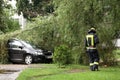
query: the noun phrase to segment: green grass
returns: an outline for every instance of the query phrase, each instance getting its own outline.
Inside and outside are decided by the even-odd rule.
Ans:
[[[51,64],[40,64],[42,65],[37,65],[37,68],[33,67],[34,68],[28,68],[21,73],[17,80],[120,80],[120,68],[118,67],[112,67],[104,68],[100,68],[100,71],[90,71],[88,66],[74,65],[70,65],[65,68],[59,68],[55,66],[57,65]],[[38,67],[39,66],[41,67]]]

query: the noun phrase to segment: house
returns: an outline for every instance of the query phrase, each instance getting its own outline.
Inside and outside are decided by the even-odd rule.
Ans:
[[[115,47],[120,48],[120,38],[119,38],[115,40]]]
[[[19,22],[20,28],[23,30],[25,28],[26,24],[26,19],[24,17],[22,11],[20,15],[17,15],[19,14],[15,12],[16,8],[17,10],[16,3],[17,3],[16,0],[5,0],[3,1],[7,4],[9,4],[13,7],[9,10],[9,14],[13,13],[12,12],[11,10],[14,10],[14,13],[12,16],[9,17],[15,20],[18,20]]]

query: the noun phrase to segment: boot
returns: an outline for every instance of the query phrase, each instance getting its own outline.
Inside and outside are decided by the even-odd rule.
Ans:
[[[90,70],[93,71],[95,71],[94,66],[90,66]]]
[[[93,71],[98,71],[99,69],[98,70],[98,65],[94,64],[93,69],[95,70]]]

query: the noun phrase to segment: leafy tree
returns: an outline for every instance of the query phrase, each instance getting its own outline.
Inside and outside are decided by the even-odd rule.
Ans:
[[[4,14],[3,9],[3,0],[0,0],[0,32],[4,31],[5,29],[4,15],[2,14]]]
[[[17,30],[18,28],[19,30],[19,25],[18,21],[16,21],[10,18],[11,16],[9,14],[10,5],[8,5],[2,0],[0,2],[0,34],[8,32]]]
[[[51,13],[55,10],[53,10],[53,6],[51,2],[51,0],[32,0],[32,3],[29,2],[29,0],[17,0],[17,6],[19,15],[22,11],[24,15],[24,17],[26,17],[28,19],[36,17],[39,15],[45,15],[49,13]]]
[[[120,2],[120,1],[116,0],[83,0],[74,0],[76,1],[70,0],[61,0],[63,1],[57,0],[52,1],[55,3],[56,11],[57,19],[58,23],[57,23],[60,29],[59,29],[61,33],[63,39],[65,43],[67,42],[71,49],[72,50],[74,50],[74,47],[79,46],[79,49],[77,53],[79,58],[76,59],[81,62],[81,61],[85,63],[87,60],[87,58],[84,52],[84,39],[86,32],[90,27],[94,27],[96,28],[100,39],[100,43],[99,47],[101,55],[102,60],[106,63],[112,64],[113,61],[114,63],[114,56],[112,52],[114,49],[114,45],[112,42],[114,38],[114,34],[116,34],[116,30],[119,31],[120,31],[119,27],[117,26],[120,26],[119,23],[119,15],[120,9],[119,11],[120,6],[118,5]],[[104,47],[102,46],[105,45]]]
[[[84,47],[84,39],[87,32],[89,28],[94,27],[96,28],[100,41],[100,45],[98,47],[101,58],[105,64],[113,65],[115,60],[114,54],[113,51],[115,48],[115,46],[112,41],[118,36],[114,36],[120,31],[119,25],[120,26],[119,18],[120,16],[120,5],[120,1],[116,0],[74,0],[53,0],[55,10],[54,15],[50,16],[43,21],[43,23],[42,25],[41,23],[42,21],[38,21],[37,19],[38,26],[39,27],[34,30],[31,30],[34,32],[32,34],[29,30],[28,33],[21,34],[21,36],[25,35],[23,39],[27,39],[28,37],[27,35],[34,34],[33,36],[29,36],[29,39],[27,40],[30,40],[35,43],[39,45],[41,45],[48,49],[55,49],[53,48],[58,47],[62,44],[65,44],[69,46],[68,50],[70,50],[74,59],[74,63],[82,63],[86,64],[88,62],[88,58],[85,52]]]

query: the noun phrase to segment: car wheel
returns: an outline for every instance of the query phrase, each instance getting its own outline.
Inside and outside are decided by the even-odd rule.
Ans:
[[[24,60],[26,65],[27,63],[28,65],[31,64],[33,59],[31,55],[26,55]]]

